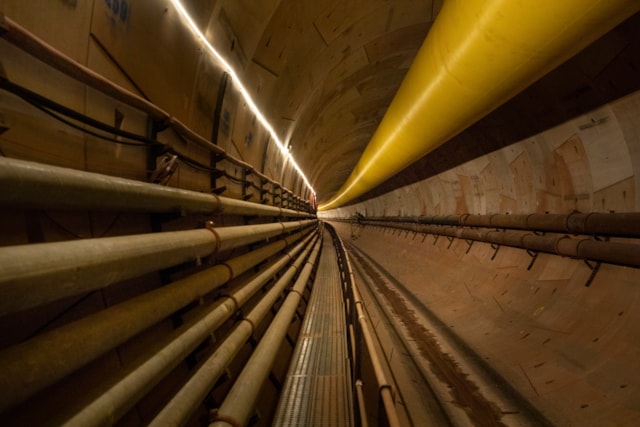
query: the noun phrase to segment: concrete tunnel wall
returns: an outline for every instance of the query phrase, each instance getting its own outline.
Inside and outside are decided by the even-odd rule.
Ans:
[[[426,307],[549,419],[555,425],[634,425],[637,421],[640,347],[636,338],[640,335],[640,273],[637,269],[604,264],[589,287],[584,287],[592,271],[583,261],[546,254],[540,255],[528,272],[531,255],[522,249],[501,247],[493,260],[494,249],[490,244],[475,242],[469,251],[467,242],[458,238],[449,246],[449,240],[406,233],[334,222],[342,238],[363,250],[392,275]],[[527,139],[469,162],[439,175],[365,202],[320,213],[321,218],[349,218],[357,213],[367,216],[403,216],[506,213],[510,214],[590,212],[636,212],[640,205],[637,191],[640,167],[640,92],[630,95]]]
[[[640,271],[604,264],[589,288],[583,287],[591,271],[582,261],[542,254],[529,272],[525,269],[531,259],[524,250],[502,247],[494,261],[489,261],[493,251],[489,244],[476,243],[466,255],[467,244],[456,240],[449,250],[444,238],[436,243],[364,228],[355,243],[378,261],[498,372],[557,425],[632,425],[638,420],[640,335]],[[357,212],[368,216],[439,215],[470,213],[495,213],[639,211],[640,202],[640,93],[634,93],[547,131],[438,175],[369,201],[328,212],[325,217],[347,217]],[[123,17],[113,13],[107,2],[43,1],[26,2],[4,0],[0,10],[71,57],[121,85],[152,100],[208,138],[223,71],[185,29],[152,2],[139,2],[136,14]],[[114,146],[67,129],[33,111],[14,98],[2,93],[2,120],[10,128],[0,136],[0,149],[8,156],[137,179],[146,178],[145,154],[132,147]],[[67,78],[2,41],[0,59],[9,79],[105,122],[113,122],[116,108],[124,117],[122,129],[144,133],[146,118]],[[114,217],[104,214],[71,214],[49,213],[49,217],[4,211],[0,225],[1,245],[69,239],[68,229],[81,236],[98,235],[106,229],[111,234],[150,232],[149,218],[142,215],[125,215],[110,229]],[[219,132],[219,145],[305,197],[304,188],[254,118],[233,86],[228,88],[222,109],[229,113]],[[127,298],[141,290],[161,286],[158,275],[150,275],[110,293],[88,301],[57,324]],[[48,312],[34,314],[26,325],[15,319],[3,326],[3,343],[19,341],[33,332],[37,325],[55,318],[59,309],[50,306]],[[138,348],[173,329],[167,321],[142,338],[104,360],[104,374],[118,369],[118,359],[134,359]],[[182,167],[169,185],[201,191],[211,190],[208,176]],[[212,22],[199,22],[213,39],[229,41],[225,28]],[[249,73],[256,94],[268,87],[270,77],[254,70]],[[152,412],[162,397],[154,396],[143,403],[139,413]],[[201,20],[213,15],[214,3],[201,6]],[[344,239],[350,239],[350,225],[336,224]],[[228,195],[239,194],[238,186],[228,181]],[[209,157],[196,147],[188,147],[194,156]],[[176,381],[184,372],[177,372],[168,382]]]
[[[120,1],[117,13],[111,1],[17,1],[0,1],[0,12],[71,58],[128,90],[149,100],[207,139],[211,139],[217,97],[221,89],[222,67],[208,55],[179,19],[169,1]],[[0,93],[0,155],[25,160],[143,181],[147,181],[149,172],[144,148],[113,144],[62,124],[3,89]],[[0,213],[0,246],[118,236],[200,228],[205,220],[212,220],[219,226],[258,224],[267,220],[238,216],[191,216],[158,220],[151,214],[122,212],[4,209]],[[84,396],[80,390],[91,390],[130,369],[149,348],[174,333],[176,328],[200,315],[198,304],[190,305],[105,354],[28,401],[0,414],[0,425],[40,425],[61,423],[60,412],[72,410]],[[61,73],[5,41],[0,39],[0,69],[10,81],[100,121],[140,135],[147,133],[147,116]],[[44,306],[1,317],[0,325],[0,350],[162,287],[168,281],[192,273],[194,266],[188,263],[168,272],[153,272],[77,297],[63,299]],[[235,86],[230,82],[226,89],[217,144],[232,156],[243,160],[307,200],[309,192],[249,110]],[[180,364],[119,420],[118,425],[146,425],[191,376],[195,366],[214,352],[215,340],[209,339]],[[201,425],[209,416],[207,404],[221,402],[252,352],[252,344],[246,343],[227,371],[227,379],[207,396],[187,425]],[[170,178],[168,186],[209,193],[214,189],[208,173],[182,164]],[[218,165],[230,176],[218,178],[216,183],[228,198],[241,198],[242,186],[231,178],[241,178],[242,169],[222,160]],[[206,164],[211,160],[209,152],[169,131],[158,135],[160,141],[174,143],[192,158]],[[269,380],[257,408],[266,423],[277,402],[278,388]],[[283,382],[292,348],[287,345],[282,348],[273,370],[274,376]],[[244,248],[203,261],[203,267],[243,253]],[[224,26],[212,25],[213,37],[228,42]],[[301,321],[296,318],[288,331],[291,337],[296,337]],[[215,1],[199,10],[198,18],[210,15]],[[234,325],[231,320],[219,328],[223,337]],[[249,188],[250,201],[256,202],[260,195]],[[266,321],[255,330],[257,338],[267,327]],[[125,2],[129,5],[128,13],[123,12]]]
[[[119,85],[149,100],[207,139],[211,139],[217,98],[223,87],[221,83],[224,68],[212,57],[184,24],[170,2],[166,0],[161,3],[146,1],[129,4],[122,0],[117,12],[111,1],[4,2],[1,9],[4,14],[80,64],[85,65]],[[55,122],[43,115],[35,114],[15,97],[5,96],[3,102],[13,104],[2,113],[13,134],[5,135],[3,146],[6,155],[42,161],[52,164],[89,170],[130,178],[144,178],[144,150],[105,143],[91,137],[88,144],[82,133],[67,129],[55,133]],[[113,101],[54,70],[4,42],[2,48],[4,71],[10,80],[76,110],[108,123],[113,123],[116,109],[121,116],[121,129],[145,134],[146,116]],[[284,161],[278,150],[243,99],[236,85],[231,80],[225,87],[218,135],[215,142],[228,153],[250,164],[285,187],[308,199],[309,192],[288,162]],[[221,6],[212,3],[199,5],[194,17],[223,54],[235,57],[226,29],[216,21],[204,22],[204,18],[214,15]],[[200,191],[210,191],[208,174],[188,168],[180,168],[169,185]],[[251,75],[249,90],[259,96],[266,84],[263,78]],[[188,146],[189,153],[199,160],[209,162],[209,153],[196,146]],[[239,194],[239,186],[226,179],[229,195]],[[227,173],[240,178],[239,168],[228,167]],[[173,138],[162,134],[159,138]],[[41,123],[33,126],[36,119]]]

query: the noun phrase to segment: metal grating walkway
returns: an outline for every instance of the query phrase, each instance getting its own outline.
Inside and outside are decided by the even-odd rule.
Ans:
[[[336,252],[330,235],[325,230],[321,257],[309,303],[287,376],[274,421],[273,426],[301,426],[326,427],[353,426],[353,419],[351,389],[351,377],[348,360],[346,325],[343,294],[341,288]]]

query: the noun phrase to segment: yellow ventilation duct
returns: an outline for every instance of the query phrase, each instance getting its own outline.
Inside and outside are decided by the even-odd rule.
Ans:
[[[450,139],[502,104],[640,9],[640,0],[447,0],[378,128],[350,176],[333,198],[319,206],[320,211],[336,208],[372,189]]]

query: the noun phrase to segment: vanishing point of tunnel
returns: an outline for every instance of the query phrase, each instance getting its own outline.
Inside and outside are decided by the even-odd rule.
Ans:
[[[640,426],[640,1],[631,0],[0,0],[0,426],[417,426]]]

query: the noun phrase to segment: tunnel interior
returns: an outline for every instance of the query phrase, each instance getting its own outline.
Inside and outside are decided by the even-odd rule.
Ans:
[[[441,16],[464,10],[459,0],[256,1],[96,0],[0,0],[0,407],[2,425],[483,425],[637,425],[640,421],[640,190],[640,14],[634,1],[614,0],[627,13],[577,52],[558,53],[559,64],[406,166],[337,207],[317,209],[341,193],[385,117]],[[421,117],[427,129],[444,105],[434,105],[434,115]],[[450,28],[455,34],[473,34],[475,27]],[[406,141],[397,141],[393,153],[408,150]],[[499,9],[503,1],[485,2]]]

